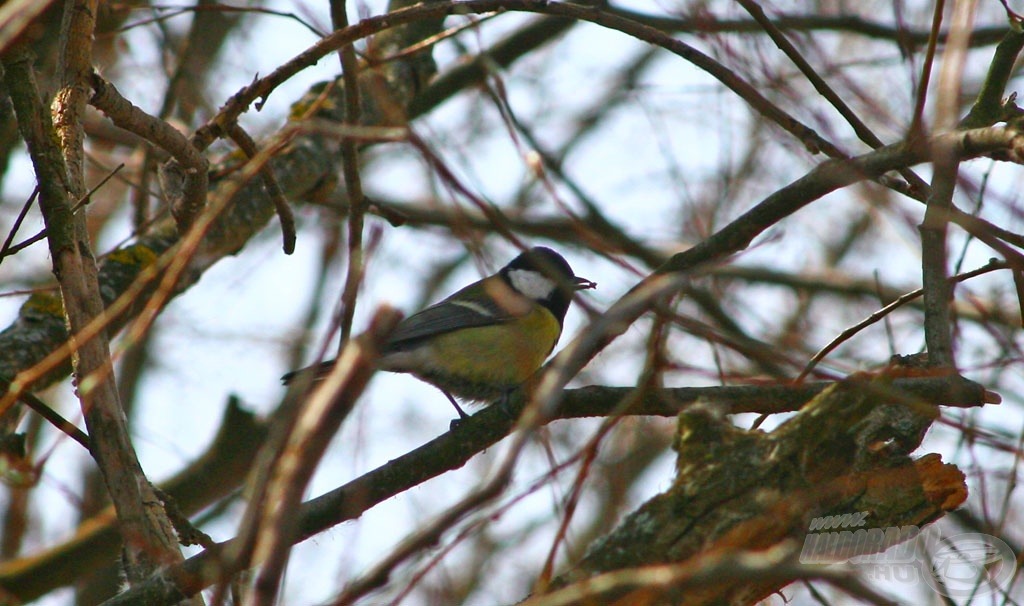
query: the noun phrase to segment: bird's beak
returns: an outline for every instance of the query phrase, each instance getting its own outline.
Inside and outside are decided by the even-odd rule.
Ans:
[[[597,283],[590,280],[582,277],[577,276],[573,278],[573,286],[574,290],[580,291],[578,290],[596,289]]]

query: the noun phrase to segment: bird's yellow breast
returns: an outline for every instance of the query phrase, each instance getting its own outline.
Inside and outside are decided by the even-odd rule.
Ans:
[[[490,326],[466,328],[435,337],[429,345],[431,365],[430,374],[439,374],[470,383],[490,383],[501,389],[511,388],[525,382],[543,363],[553,349],[560,335],[561,326],[554,316],[544,307],[536,305],[525,315],[505,323]]]

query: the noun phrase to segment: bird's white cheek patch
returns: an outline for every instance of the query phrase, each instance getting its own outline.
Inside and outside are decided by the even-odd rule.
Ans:
[[[545,299],[553,293],[556,287],[556,283],[537,272],[529,270],[511,270],[508,275],[510,282],[517,291],[530,298],[536,300]]]

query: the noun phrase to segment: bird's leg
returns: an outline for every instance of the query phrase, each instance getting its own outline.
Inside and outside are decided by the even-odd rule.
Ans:
[[[517,386],[502,391],[502,395],[495,401],[495,405],[498,406],[502,413],[511,420],[515,420],[517,416],[512,406],[512,396],[519,387]]]
[[[442,393],[447,397],[459,415],[460,417],[459,421],[463,420],[469,417],[469,416],[459,405],[451,394],[447,391],[442,389]]]

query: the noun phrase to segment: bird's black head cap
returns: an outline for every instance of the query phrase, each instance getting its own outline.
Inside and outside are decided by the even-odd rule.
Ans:
[[[518,287],[512,275],[518,271],[537,272],[555,284],[546,294],[524,292],[527,296],[531,296],[542,305],[549,309],[558,321],[562,322],[576,290],[596,287],[593,282],[576,276],[569,264],[560,254],[547,247],[534,247],[520,254],[500,271],[500,275],[513,287]]]

